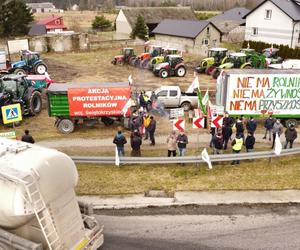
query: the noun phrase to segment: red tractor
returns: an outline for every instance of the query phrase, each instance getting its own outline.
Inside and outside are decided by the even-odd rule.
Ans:
[[[184,77],[186,73],[186,67],[184,63],[183,64],[183,60],[182,56],[178,55],[167,55],[165,58],[165,62],[157,64],[154,68],[153,71],[154,75],[164,78],[166,78],[170,76],[173,76]]]
[[[121,55],[116,55],[111,63],[115,65],[124,65],[125,63],[130,64],[132,64],[132,62],[136,57],[135,53],[133,48],[123,48],[121,51]]]

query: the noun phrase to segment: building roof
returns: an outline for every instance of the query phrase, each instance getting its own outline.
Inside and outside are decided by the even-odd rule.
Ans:
[[[122,9],[122,10],[128,21],[133,28],[137,19],[138,15],[142,15],[144,19],[146,24],[157,24],[161,22],[162,20],[167,19],[172,19],[193,20],[197,20],[197,19],[193,11],[190,7],[140,7],[136,8],[126,8]]]
[[[201,31],[203,30],[210,24],[214,25],[208,21],[204,20],[204,21],[181,20],[174,20],[166,19],[161,22],[153,31],[153,33],[174,36],[189,38],[196,38]],[[215,28],[220,32],[217,27]]]
[[[51,22],[56,20],[62,18],[62,16],[58,16],[52,15],[44,19],[38,21],[37,24],[42,24],[46,25]]]
[[[30,36],[34,36],[43,35],[47,33],[46,28],[47,27],[43,24],[33,24],[30,29],[28,35]]]
[[[55,8],[54,4],[50,2],[45,2],[41,3],[27,3],[26,5],[32,9],[45,8]]]
[[[300,6],[299,1],[295,0],[265,0],[262,2],[252,10],[246,14],[243,18],[245,18],[254,11],[265,3],[265,2],[270,1],[280,9],[294,21],[300,21]]]
[[[238,26],[245,24],[245,19],[242,18],[251,10],[244,8],[233,8],[209,19],[208,20],[218,27],[218,29],[222,31],[222,33],[226,33],[229,32]]]

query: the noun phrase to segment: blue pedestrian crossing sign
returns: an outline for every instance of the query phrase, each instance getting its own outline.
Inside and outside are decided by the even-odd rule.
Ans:
[[[22,116],[21,107],[19,103],[18,104],[14,104],[5,106],[2,107],[2,113],[3,123],[6,124],[7,124],[20,121],[22,120]]]

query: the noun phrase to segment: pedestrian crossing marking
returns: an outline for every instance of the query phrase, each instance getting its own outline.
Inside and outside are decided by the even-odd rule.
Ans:
[[[19,103],[17,104],[15,104],[4,106],[1,108],[2,113],[3,123],[6,124],[21,121],[22,119],[21,107]]]

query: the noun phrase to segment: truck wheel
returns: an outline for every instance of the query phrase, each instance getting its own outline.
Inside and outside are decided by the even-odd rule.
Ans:
[[[168,76],[169,75],[167,70],[163,69],[162,68],[159,72],[159,76],[162,78],[167,78]]]
[[[36,74],[43,75],[47,72],[47,66],[45,64],[41,63],[36,65],[34,70]]]
[[[176,70],[176,75],[179,77],[184,77],[186,73],[186,71],[185,67],[182,66],[180,67]]]
[[[114,120],[108,117],[102,117],[101,120],[104,124],[106,126],[111,126],[114,122]]]
[[[74,130],[74,126],[75,128],[73,121],[69,119],[63,119],[58,123],[57,127],[60,132],[64,134],[68,134],[73,132]]]
[[[184,110],[185,111],[189,111],[191,108],[191,104],[188,102],[183,102],[181,105],[181,106]]]
[[[36,115],[40,113],[42,109],[42,100],[41,93],[37,91],[34,91],[31,95],[29,99],[29,114],[32,115]]]
[[[292,125],[296,127],[297,127],[297,120],[295,119],[289,119],[285,121],[285,125],[286,127],[290,127]]]
[[[17,75],[27,75],[26,71],[23,69],[19,68],[15,70],[14,71],[13,73]]]
[[[218,69],[214,69],[212,73],[212,77],[215,79],[217,79],[220,74],[220,71]]]

